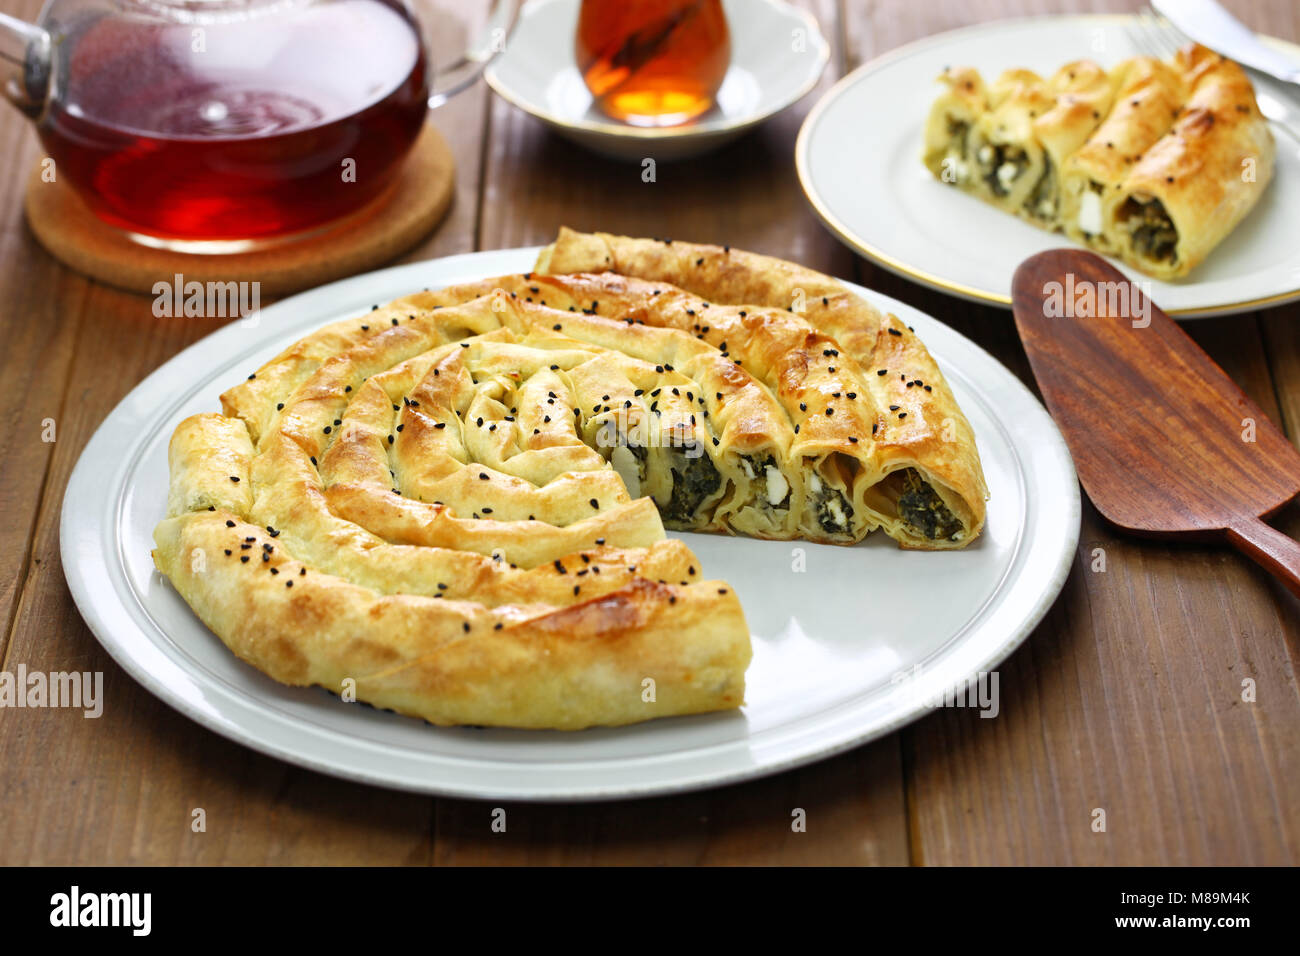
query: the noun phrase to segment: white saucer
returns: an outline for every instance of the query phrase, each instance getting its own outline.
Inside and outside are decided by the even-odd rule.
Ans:
[[[507,48],[485,70],[486,81],[500,97],[539,119],[570,140],[609,157],[631,161],[681,159],[714,149],[798,101],[815,87],[829,59],[829,47],[811,14],[776,0],[723,0],[731,36],[732,62],[713,109],[688,124],[664,128],[639,128],[609,119],[595,107],[575,62],[574,37],[581,0],[533,0],[525,5]]]
[[[1008,67],[1028,67],[1046,76],[1070,59],[1091,58],[1108,67],[1141,52],[1130,31],[1134,17],[1109,15],[1040,16],[980,24],[924,38],[890,52],[845,76],[809,111],[796,145],[796,169],[809,201],[830,229],[851,248],[901,275],[953,295],[1009,308],[1011,278],[1020,262],[1039,251],[1071,245],[1063,235],[1042,230],[936,181],[920,160],[923,125],[939,89],[935,79],[947,65],[970,64],[992,79]],[[1296,242],[1300,205],[1300,153],[1293,139],[1278,131],[1275,177],[1256,207],[1189,277],[1170,282],[1152,279],[1113,259],[1111,263],[1139,283],[1166,312],[1180,319],[1228,314],[1300,299],[1300,243]],[[1257,91],[1283,99],[1292,98],[1275,82],[1252,75]],[[1300,62],[1300,48],[1266,37],[1266,42]]]

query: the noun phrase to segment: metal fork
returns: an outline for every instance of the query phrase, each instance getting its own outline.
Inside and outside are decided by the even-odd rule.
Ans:
[[[1162,59],[1169,59],[1184,45],[1193,41],[1179,30],[1173,24],[1150,8],[1146,8],[1138,13],[1130,23],[1128,34],[1139,50]],[[1300,111],[1262,87],[1258,75],[1250,71],[1256,77],[1255,88],[1256,98],[1260,111],[1276,127],[1300,144]]]

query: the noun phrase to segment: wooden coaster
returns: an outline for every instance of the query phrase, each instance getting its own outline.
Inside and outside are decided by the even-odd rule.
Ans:
[[[44,182],[39,162],[29,179],[24,203],[28,223],[42,245],[65,265],[94,279],[128,291],[150,294],[155,283],[181,273],[187,281],[258,281],[262,296],[280,296],[368,270],[400,255],[427,234],[444,216],[454,195],[455,163],[446,141],[432,124],[426,124],[393,187],[365,208],[305,238],[257,251],[232,254],[192,254],[141,246],[95,216],[69,186],[61,182]]]

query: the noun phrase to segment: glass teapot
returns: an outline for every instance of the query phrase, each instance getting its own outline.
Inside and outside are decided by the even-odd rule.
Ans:
[[[419,24],[407,0],[48,0],[36,25],[0,13],[0,58],[12,66],[4,92],[34,123],[49,159],[48,178],[69,183],[97,215],[143,243],[193,251],[229,251],[305,233],[360,209],[388,189],[421,129],[427,108],[439,105],[474,81],[504,42],[517,16],[519,0],[493,0],[486,26],[470,48],[439,71],[434,68]]]

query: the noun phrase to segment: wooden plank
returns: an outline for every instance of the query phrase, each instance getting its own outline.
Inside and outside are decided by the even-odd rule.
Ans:
[[[1300,807],[1285,795],[1300,766],[1300,745],[1294,733],[1300,713],[1295,683],[1296,602],[1264,574],[1228,550],[1173,547],[1116,536],[1085,501],[1081,540],[1073,571],[1060,600],[1023,648],[1000,668],[1001,714],[991,721],[955,708],[938,712],[903,732],[916,863],[1126,864],[1293,863],[1300,848]],[[849,2],[850,66],[911,39],[983,19],[1044,12],[1042,3],[922,4],[891,0],[866,6]],[[863,262],[861,280],[929,311],[969,335],[1032,383],[1008,313],[950,300]],[[1266,353],[1253,315],[1190,323],[1192,334],[1275,420],[1279,420]],[[1257,28],[1295,35],[1296,24],[1287,4],[1233,4]],[[1295,371],[1294,306],[1268,320],[1274,360]],[[1137,3],[1053,3],[1052,9],[1132,9]],[[1241,680],[1257,681],[1258,703],[1243,702]],[[1093,812],[1106,810],[1106,833],[1093,832]],[[1105,572],[1093,572],[1094,554],[1105,555]],[[1289,390],[1292,424],[1298,402]]]
[[[1002,716],[992,721],[957,710],[940,711],[903,732],[830,761],[763,781],[688,796],[571,807],[508,805],[506,833],[491,831],[491,803],[418,798],[346,783],[267,759],[195,726],[153,698],[110,662],[72,607],[58,562],[57,522],[63,486],[81,448],[112,405],[152,368],[215,325],[155,320],[146,301],[87,283],[51,261],[21,225],[21,176],[0,186],[0,301],[7,306],[0,347],[7,390],[0,402],[6,472],[0,479],[6,549],[0,557],[0,611],[6,614],[4,668],[104,670],[106,711],[99,721],[56,710],[0,711],[0,863],[630,863],[1295,862],[1300,820],[1287,784],[1300,773],[1295,677],[1297,603],[1264,575],[1226,550],[1167,548],[1116,537],[1086,505],[1079,556],[1063,595],[1028,644],[1001,668]],[[790,154],[799,123],[813,99],[709,159],[656,166],[656,183],[642,183],[639,169],[589,157],[486,94],[481,86],[435,115],[457,152],[460,176],[452,218],[407,259],[548,241],[559,224],[728,242],[797,259],[894,294],[956,326],[1027,378],[1025,359],[1006,314],[956,302],[855,260],[818,225],[797,189]],[[1300,415],[1300,316],[1294,308],[1194,325],[1193,334],[1265,410],[1296,436]],[[848,50],[847,65],[921,35],[979,20],[1060,9],[1131,9],[1136,3],[981,0],[968,4],[845,0],[842,20],[831,0],[812,3],[827,34]],[[1298,39],[1300,26],[1291,0],[1234,0],[1229,5],[1257,28]],[[14,111],[0,111],[0,142],[12,169],[25,169],[39,154],[38,142]],[[59,442],[38,444],[40,419],[53,414]],[[1258,681],[1258,703],[1240,700],[1242,678]],[[1095,807],[1108,810],[1108,833],[1090,831]],[[807,833],[790,830],[793,809],[807,810]],[[1296,534],[1300,509],[1292,508],[1276,522]],[[207,812],[207,833],[191,833],[191,813]],[[1105,574],[1089,570],[1096,547],[1107,555]],[[34,16],[39,0],[18,0],[16,14]]]
[[[81,450],[107,412],[153,368],[221,324],[221,320],[156,319],[149,299],[89,283],[53,262],[26,234],[19,251],[31,268],[8,266],[0,274],[0,291],[44,321],[5,324],[5,381],[35,379],[33,387],[6,392],[30,402],[59,400],[58,442],[53,449],[47,485],[38,510],[36,488],[14,513],[35,515],[32,560],[15,613],[5,669],[103,671],[106,705],[101,719],[83,719],[79,713],[52,709],[0,711],[0,764],[10,769],[0,781],[0,803],[12,811],[0,815],[0,863],[72,864],[77,863],[427,863],[432,857],[432,800],[327,778],[254,753],[194,724],[147,693],[110,660],[86,627],[70,600],[58,558],[58,520],[63,488]],[[412,261],[474,249],[487,93],[481,84],[433,114],[453,146],[458,166],[457,197],[444,225],[404,259]],[[25,425],[39,409],[4,404],[5,414],[23,428],[1,435],[37,433]],[[27,152],[33,161],[40,147],[29,130],[15,129]],[[0,192],[14,221],[21,206],[21,195]],[[205,810],[207,832],[191,832],[193,810]],[[16,189],[23,177],[10,177],[0,189]],[[26,276],[47,280],[21,291]],[[29,455],[34,440],[24,435],[21,451]],[[0,481],[15,482],[21,477],[10,470]],[[43,370],[55,381],[38,383]],[[63,374],[52,374],[62,355]]]
[[[0,404],[0,459],[6,462],[0,481],[0,568],[0,663],[6,658],[8,638],[23,581],[33,556],[30,548],[37,504],[44,492],[49,463],[55,447],[48,422],[54,422],[52,436],[57,442],[63,395],[87,284],[83,280],[62,281],[61,269],[35,243],[22,218],[22,199],[28,171],[41,151],[23,116],[7,106],[0,110],[0,163],[7,172],[0,182],[0,209],[6,211],[0,229],[0,301],[5,304],[0,328],[0,356],[4,357],[5,398]],[[36,18],[40,0],[18,0],[13,16]]]

